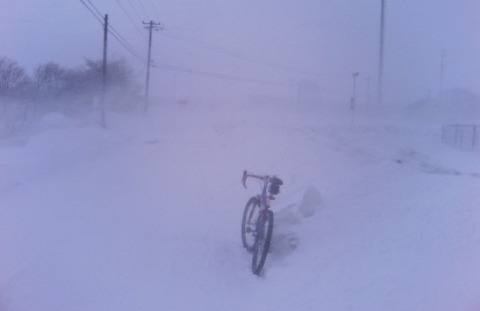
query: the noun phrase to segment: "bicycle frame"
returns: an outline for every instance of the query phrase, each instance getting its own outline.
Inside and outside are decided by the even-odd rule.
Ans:
[[[246,182],[247,178],[254,178],[260,181],[261,193],[251,198],[246,205],[242,222],[242,241],[244,246],[248,251],[253,253],[252,264],[252,269],[253,273],[259,275],[263,267],[270,246],[273,227],[273,214],[270,210],[270,201],[275,199],[273,194],[279,194],[279,186],[283,182],[274,176],[274,177],[256,175],[244,171],[242,179],[243,186],[247,189]],[[258,208],[258,216],[254,221],[254,228],[250,227],[257,208]],[[248,239],[247,237],[253,237],[254,241]]]
[[[273,195],[267,195],[267,189],[271,178],[268,175],[264,176],[257,175],[249,173],[245,170],[243,175],[242,182],[242,183],[245,188],[247,188],[246,183],[246,181],[248,177],[253,178],[255,178],[263,182],[262,190],[261,194],[257,195],[257,199],[258,197],[260,201],[260,205],[263,209],[261,210],[270,208],[270,200],[274,200],[274,199]]]
[[[265,217],[266,212],[270,207],[270,200],[272,200],[275,198],[271,195],[267,195],[267,190],[270,179],[269,175],[263,176],[257,175],[249,173],[246,171],[244,171],[242,179],[242,183],[245,188],[247,188],[246,183],[247,178],[253,178],[257,179],[262,182],[261,189],[262,189],[261,194],[256,195],[256,197],[260,203],[259,206],[260,210],[258,219],[257,219],[256,223],[259,223],[259,220]],[[248,223],[251,223],[252,218],[254,214],[254,209],[252,209],[248,217]]]

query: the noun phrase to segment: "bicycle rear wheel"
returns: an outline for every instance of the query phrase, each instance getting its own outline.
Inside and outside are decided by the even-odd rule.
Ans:
[[[255,244],[256,226],[260,208],[260,202],[258,198],[252,197],[247,203],[243,214],[241,232],[242,241],[243,245],[247,250],[247,251],[252,252]]]
[[[273,226],[274,216],[272,211],[268,210],[265,215],[259,222],[257,230],[257,233],[252,262],[252,272],[259,276],[265,263],[268,252],[270,247],[273,230]]]

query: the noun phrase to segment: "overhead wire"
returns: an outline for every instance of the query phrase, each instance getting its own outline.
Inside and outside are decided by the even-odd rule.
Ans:
[[[137,8],[135,6],[132,2],[131,0],[127,0],[127,1],[131,7],[133,11],[139,20],[142,20],[142,18],[138,12]]]
[[[225,74],[192,69],[176,66],[160,64],[154,67],[156,67],[171,71],[193,74],[198,75],[225,80],[247,83],[263,84],[278,85],[284,85],[285,83],[276,82],[264,80],[255,79],[246,77],[230,75]]]
[[[163,35],[172,38],[179,40],[186,41],[209,50],[246,61],[270,67],[287,71],[311,75],[319,77],[325,77],[325,75],[315,71],[302,69],[292,66],[283,64],[275,63],[262,60],[247,56],[242,53],[216,45],[206,42],[202,40],[196,39],[179,34],[170,30],[166,29],[163,33]]]
[[[299,73],[307,73],[313,75],[321,75],[316,72],[299,69],[292,66],[263,61],[245,55],[239,52],[206,42],[202,40],[191,38],[177,33],[167,29],[163,34],[168,37],[189,42],[207,49],[232,57],[247,61],[272,67],[279,69],[291,71]],[[286,83],[275,82],[219,73],[191,69],[183,67],[162,64],[155,67],[167,70],[205,76],[220,79],[248,83],[284,85]],[[141,62],[147,66],[147,63],[124,38],[110,23],[109,32],[126,50]],[[90,0],[86,0],[91,6],[90,8],[84,0],[80,0],[84,6],[88,9],[97,20],[103,25],[103,18],[102,14]],[[131,16],[119,0],[116,1],[131,23],[139,30]],[[141,0],[137,0],[146,16],[149,17],[149,15]],[[136,15],[139,15],[132,2],[128,0],[129,3]],[[158,18],[158,13],[152,0],[151,4]]]
[[[148,63],[139,55],[139,54],[120,34],[111,24],[108,31],[109,31],[110,34],[126,49],[135,57],[141,62],[144,64]]]
[[[137,31],[138,32],[142,35],[142,38],[146,39],[144,35],[144,33],[139,27],[125,8],[121,3],[119,0],[116,0],[116,2],[127,17],[130,22],[134,27]]]
[[[157,19],[158,20],[160,20],[160,16],[157,9],[155,4],[153,0],[150,0],[151,5],[153,9],[153,13],[154,12]]]
[[[239,76],[231,75],[220,73],[210,72],[199,70],[190,69],[182,67],[177,66],[165,65],[160,65],[157,67],[167,70],[193,74],[205,76],[219,79],[250,83],[264,84],[279,85],[285,85],[285,83],[262,80]],[[243,57],[240,53],[230,50],[215,46],[200,40],[195,39],[191,39],[193,42],[206,48],[214,49],[218,52],[234,57],[243,58]],[[167,32],[172,33],[172,32],[167,30]],[[177,35],[173,34],[172,37]]]
[[[99,22],[99,23],[103,25],[104,22],[102,21],[102,17],[98,17],[96,13],[83,1],[85,0],[80,0],[80,1],[92,14]]]
[[[148,20],[153,20],[150,17],[150,16],[147,11],[141,0],[138,0],[139,4]]]
[[[141,62],[145,65],[147,63],[124,38],[115,28],[110,22],[109,24],[108,31],[126,50]],[[104,25],[104,21],[102,21],[103,17],[103,15],[92,2],[91,0],[87,0],[90,5],[90,7],[84,0],[80,0],[84,5],[101,24]]]
[[[103,16],[103,15],[96,7],[91,1],[92,0],[87,0],[93,8],[97,13],[99,16]]]

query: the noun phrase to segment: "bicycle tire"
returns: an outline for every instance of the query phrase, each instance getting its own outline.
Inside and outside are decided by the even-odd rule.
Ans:
[[[252,252],[254,248],[255,244],[255,240],[256,226],[258,215],[260,208],[260,202],[258,198],[252,197],[247,203],[245,207],[242,219],[242,223],[241,232],[242,242],[243,246],[248,250],[246,251]]]
[[[254,250],[252,261],[252,272],[259,276],[265,263],[268,252],[270,247],[273,230],[274,216],[272,211],[268,210],[265,215],[267,217],[262,218],[258,224],[256,240]]]

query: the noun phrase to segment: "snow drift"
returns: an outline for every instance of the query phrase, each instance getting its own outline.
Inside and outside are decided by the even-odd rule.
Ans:
[[[0,260],[0,309],[5,311],[32,310],[366,310],[480,310],[480,217],[478,192],[480,171],[478,153],[458,150],[443,145],[439,138],[439,128],[406,122],[389,113],[370,117],[367,110],[359,112],[352,130],[349,115],[282,110],[204,110],[191,107],[164,107],[152,111],[148,118],[110,114],[108,130],[103,130],[88,122],[77,122],[54,116],[46,120],[41,131],[31,136],[3,141],[0,146]],[[239,182],[244,168],[260,174],[275,174],[284,180],[281,192],[271,206],[276,215],[272,250],[267,259],[265,275],[260,278],[251,274],[251,256],[241,247],[240,220],[246,201],[259,190],[253,184],[245,191]]]

